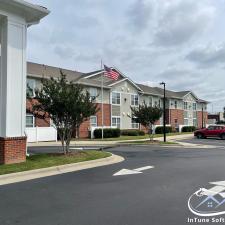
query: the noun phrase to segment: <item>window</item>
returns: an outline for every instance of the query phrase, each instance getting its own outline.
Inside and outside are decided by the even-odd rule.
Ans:
[[[177,101],[174,101],[174,106],[176,110],[177,108]]]
[[[91,99],[95,99],[97,97],[98,93],[97,92],[97,88],[90,88],[89,91]]]
[[[196,111],[197,109],[197,104],[195,103],[193,103],[193,110]]]
[[[152,97],[149,97],[149,106],[152,106],[153,105],[153,101]]]
[[[197,121],[197,119],[195,118],[193,118],[193,126],[197,127],[198,126]]]
[[[188,108],[188,103],[186,102],[184,102],[184,109],[187,110]]]
[[[116,105],[120,105],[120,97],[121,99],[120,93],[116,92],[112,92],[112,104]]]
[[[131,122],[132,127],[131,125],[132,129],[138,129],[139,127],[139,123],[136,122],[134,117],[133,119],[132,117]]]
[[[34,127],[34,116],[31,114],[27,114],[26,117],[26,127]]]
[[[184,119],[184,125],[188,125],[188,119]]]
[[[131,95],[131,105],[134,106],[138,106],[139,104],[139,99],[138,95]]]
[[[91,116],[90,119],[90,126],[93,127],[97,127],[97,116]]]
[[[120,128],[120,117],[112,117],[112,126],[119,128]]]
[[[158,107],[161,107],[161,100],[159,98]]]
[[[36,84],[36,80],[28,78],[27,79],[27,93],[28,93],[30,97],[34,97],[35,93]]]

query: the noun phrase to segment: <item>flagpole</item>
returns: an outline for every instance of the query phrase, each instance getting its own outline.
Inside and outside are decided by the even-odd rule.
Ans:
[[[103,67],[103,63],[101,59],[101,71],[102,69],[101,78],[101,104],[102,118],[102,139],[104,139],[104,112],[103,97],[104,92],[103,89],[103,74],[104,76]]]

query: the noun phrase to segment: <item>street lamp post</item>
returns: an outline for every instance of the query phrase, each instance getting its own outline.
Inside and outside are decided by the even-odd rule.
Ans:
[[[163,85],[164,89],[163,104],[163,130],[164,138],[164,142],[166,142],[166,84],[165,82],[161,82],[160,85]]]
[[[203,107],[204,105],[202,103],[202,130],[204,127],[204,108]]]

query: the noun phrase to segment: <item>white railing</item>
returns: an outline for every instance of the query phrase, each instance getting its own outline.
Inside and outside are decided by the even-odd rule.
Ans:
[[[34,142],[51,141],[57,141],[57,130],[53,127],[35,127],[33,128],[26,128],[27,141],[30,142]]]

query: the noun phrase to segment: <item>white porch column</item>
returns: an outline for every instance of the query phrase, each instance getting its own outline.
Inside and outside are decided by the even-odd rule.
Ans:
[[[1,59],[0,82],[0,137],[20,137],[25,136],[25,127],[26,105],[26,38],[27,26],[25,21],[17,22],[8,17],[4,17],[1,22]]]
[[[1,46],[0,71],[0,164],[20,163],[26,160],[26,141],[25,130],[26,108],[26,50],[27,28],[29,26],[38,23],[42,18],[46,16],[49,12],[46,8],[29,3],[23,0],[5,0],[0,2],[0,42]]]

